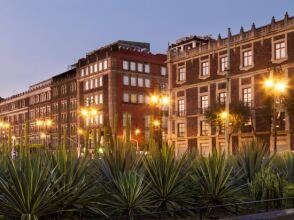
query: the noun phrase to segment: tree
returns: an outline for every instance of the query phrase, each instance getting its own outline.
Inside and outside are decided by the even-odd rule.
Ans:
[[[229,126],[228,134],[229,136],[228,141],[230,144],[230,140],[233,133],[237,132],[245,126],[245,123],[249,121],[251,116],[250,108],[241,101],[235,101],[231,103],[230,104],[230,113],[228,117],[229,117]],[[217,102],[213,105],[212,105],[206,110],[205,115],[208,121],[211,125],[213,127],[219,127],[219,129],[223,127],[225,122],[223,117],[221,113],[225,111],[225,105],[222,103]]]

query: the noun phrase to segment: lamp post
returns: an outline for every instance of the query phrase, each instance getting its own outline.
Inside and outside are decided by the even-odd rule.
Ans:
[[[162,125],[162,121],[165,108],[169,106],[170,100],[168,96],[159,94],[154,94],[150,96],[150,105],[155,108],[153,108],[153,116],[155,119],[154,119],[152,123],[152,126],[159,132],[158,136],[160,137],[157,137],[160,144],[161,144],[162,140],[162,132],[163,134]],[[160,111],[159,112],[159,114],[157,117],[156,110]],[[158,117],[160,118],[158,119],[156,119]]]
[[[280,109],[278,105],[280,105],[283,100],[285,93],[286,95],[288,84],[287,86],[287,81],[281,78],[274,78],[271,73],[271,75],[269,78],[264,81],[264,87],[266,91],[269,95],[273,97],[272,109],[273,113],[273,124],[272,129],[273,139],[273,143],[274,153],[278,152],[277,151],[277,118],[280,113]]]
[[[141,131],[138,127],[137,129],[136,127],[135,132],[136,139],[132,139],[135,143],[136,141],[136,151],[138,154],[139,150],[139,136],[141,132]]]
[[[93,108],[82,108],[80,112],[82,117],[86,120],[87,133],[88,132],[89,132],[89,126],[88,124],[90,118],[93,122],[94,120],[94,116],[95,118],[98,114],[98,110],[97,109],[92,107]],[[87,137],[86,139],[86,147],[88,147],[88,141],[89,141]],[[78,142],[79,144],[77,145],[80,145],[80,137]],[[82,133],[79,132],[80,136],[79,134],[79,138]],[[97,137],[92,137],[95,138]]]
[[[225,106],[225,110],[227,117],[223,118],[225,119],[225,152],[228,154],[232,153],[231,152],[230,142],[229,133],[229,118],[228,116],[230,115],[231,89],[231,81],[230,62],[230,58],[231,60],[230,53],[230,42],[231,32],[229,27],[228,29],[227,48],[227,65],[225,77],[226,79],[226,95]]]
[[[51,128],[53,123],[52,120],[48,119],[44,119],[44,120],[41,119],[36,121],[36,125],[39,127],[40,133],[40,137],[42,140],[44,147],[47,148],[47,140],[48,132],[50,133],[50,128]],[[48,135],[50,136],[50,134]]]

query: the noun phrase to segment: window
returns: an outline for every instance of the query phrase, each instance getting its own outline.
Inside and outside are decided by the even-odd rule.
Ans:
[[[99,71],[102,71],[103,69],[103,63],[101,62],[99,62]]]
[[[134,62],[130,62],[130,70],[132,71],[136,71],[136,63]]]
[[[85,81],[84,84],[84,90],[89,90],[89,81]]]
[[[129,101],[130,98],[128,93],[124,93],[123,96],[123,102],[129,102],[130,100]]]
[[[89,74],[88,71],[88,67],[85,67],[85,75],[87,76]]]
[[[179,101],[178,99],[178,115],[180,116],[184,116],[185,114],[185,100],[184,99],[180,99]]]
[[[144,122],[145,128],[149,128],[150,126],[151,116],[149,115],[145,115],[144,118]]]
[[[71,92],[75,92],[77,88],[77,86],[75,82],[72,82],[70,85],[70,90]]]
[[[107,60],[104,60],[103,65],[103,69],[107,69],[108,67],[108,65]]]
[[[228,66],[228,58],[226,55],[225,57],[221,57],[220,60],[220,72],[223,72],[227,70]]]
[[[123,68],[124,70],[128,70],[129,68],[129,62],[124,60],[123,63]]]
[[[144,65],[145,73],[150,73],[150,65],[149,64],[146,64]]]
[[[137,95],[135,94],[131,94],[131,103],[137,103]]]
[[[136,86],[137,84],[136,77],[131,77],[131,86]]]
[[[178,81],[185,81],[186,79],[185,68],[184,67],[180,67],[178,70]]]
[[[126,127],[127,115],[127,113],[124,113],[123,116],[123,127]],[[132,115],[128,113],[128,120],[131,126],[131,121]]]
[[[203,62],[201,64],[201,76],[208,76],[209,74],[209,62],[207,61]]]
[[[99,103],[102,104],[103,104],[103,94],[101,94],[103,93],[99,94]]]
[[[143,64],[141,63],[136,64],[138,65],[137,67],[138,69],[137,68],[138,72],[143,72]]]
[[[101,87],[103,86],[103,77],[102,76],[98,78],[98,86]]]
[[[275,43],[275,59],[281,59],[286,57],[286,53],[285,42],[278,42],[280,43]]]
[[[67,91],[66,85],[62,85],[61,88],[61,94],[64,95],[68,92]]]
[[[185,128],[184,123],[178,123],[178,137],[184,137]]]
[[[97,77],[94,81],[94,86],[96,89],[99,85],[98,79]]]
[[[160,71],[161,69],[161,75],[164,76],[167,74],[167,70],[166,67],[161,67]]]
[[[85,73],[84,69],[81,69],[80,74],[82,78],[85,74]]]
[[[204,110],[205,112],[208,107],[208,103],[209,105],[208,100],[208,95],[203,95],[205,96],[201,96],[201,105],[202,112],[203,114]]]
[[[244,88],[242,91],[243,95],[242,93],[243,101],[245,105],[250,107],[252,102],[252,98],[251,87],[247,88]]]
[[[53,92],[51,93],[53,93],[53,97],[59,96],[58,95],[58,88],[53,88]],[[34,104],[33,102],[32,104]]]
[[[140,78],[139,76],[138,81],[138,85],[139,87],[143,87],[143,78]]]
[[[207,121],[200,121],[200,132],[201,136],[205,136],[209,134],[209,125]]]
[[[93,89],[94,87],[94,80],[92,78],[90,81],[90,89]]]
[[[93,72],[93,65],[90,65],[90,74],[94,73]]]
[[[138,103],[143,104],[144,102],[144,95],[140,94],[138,96]]]
[[[98,70],[98,64],[96,64],[98,63],[94,64],[94,72],[97,72]]]
[[[123,76],[123,85],[129,85],[129,76]]]
[[[224,104],[226,101],[226,92],[220,92],[218,98],[219,98],[218,102],[219,100],[219,103]]]
[[[252,51],[250,50],[248,51],[243,52],[243,65],[244,67],[251,66],[252,64]]]
[[[151,87],[151,83],[150,79],[145,79],[145,86],[146,88],[150,88]]]

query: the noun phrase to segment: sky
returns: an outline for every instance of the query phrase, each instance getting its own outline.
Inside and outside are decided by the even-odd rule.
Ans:
[[[181,37],[192,35],[211,35],[216,38],[219,33],[224,37],[229,26],[233,34],[238,33],[242,25],[246,31],[250,28],[253,21],[257,27],[270,23],[272,16],[281,20],[287,10],[290,16],[294,16],[294,0],[155,0],[25,0],[0,0],[0,97],[6,97],[27,90],[29,85],[42,81],[67,70],[68,65],[75,63],[79,58],[84,57],[86,53],[117,40],[125,40],[142,41],[151,43],[151,50],[155,53],[166,53],[168,42],[172,42]]]

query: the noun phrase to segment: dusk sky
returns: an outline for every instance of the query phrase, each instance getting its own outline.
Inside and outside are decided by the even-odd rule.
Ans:
[[[200,35],[206,35],[211,34],[214,38],[220,33],[224,36],[230,26],[233,34],[238,33],[242,25],[247,31],[253,22],[258,26],[269,23],[273,15],[278,19],[282,19],[287,10],[290,16],[294,16],[294,0],[167,0],[41,0],[28,0],[24,1],[8,0],[0,0],[0,96],[4,97],[27,90],[28,86],[35,83],[49,78],[66,70],[68,65],[72,64],[88,52],[119,39],[150,42],[152,52],[165,52],[168,42],[172,42],[181,37],[193,34]]]

